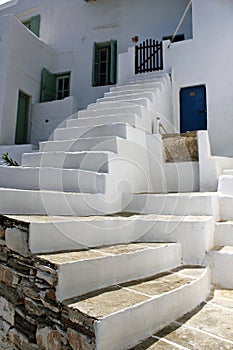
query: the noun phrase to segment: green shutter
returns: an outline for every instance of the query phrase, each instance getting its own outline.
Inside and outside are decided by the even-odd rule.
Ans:
[[[116,73],[117,55],[117,41],[115,40],[111,40],[111,51],[110,68],[110,83],[112,84],[116,84]]]
[[[31,24],[30,29],[33,33],[39,37],[40,27],[40,15],[38,15],[31,18]]]
[[[40,101],[42,102],[46,102],[51,101],[56,99],[56,76],[47,70],[48,69],[43,68],[42,70],[41,87],[41,94]]]
[[[98,84],[98,51],[97,44],[98,43],[94,42],[93,47],[93,57],[92,74],[92,86],[97,86]]]

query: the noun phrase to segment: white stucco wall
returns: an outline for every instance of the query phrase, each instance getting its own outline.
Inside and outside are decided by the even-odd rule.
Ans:
[[[52,62],[52,52],[47,45],[40,41],[32,34],[19,22],[12,16],[5,17],[3,22],[6,22],[9,29],[9,37],[1,44],[6,48],[7,56],[7,65],[3,62],[0,63],[1,74],[2,70],[6,76],[2,106],[0,117],[1,123],[1,136],[0,138],[1,144],[14,144],[16,123],[17,110],[18,94],[20,90],[32,97],[32,103],[39,101],[40,89],[41,71],[44,66],[50,67]],[[2,23],[2,19],[1,17],[0,23]]]
[[[0,88],[0,144],[14,144],[17,112],[18,95],[19,90],[31,97],[31,105],[38,103],[40,98],[41,78],[41,72],[44,67],[55,73],[72,70],[73,62],[73,52],[57,52],[25,28],[16,18],[11,15],[6,15],[0,18],[0,33],[1,37],[0,54],[0,69],[1,73]],[[29,133],[28,142],[35,143],[35,132],[31,140],[30,134],[30,129],[35,126],[35,120],[38,119],[40,130],[43,141],[45,134],[50,136],[52,123],[42,131],[41,127],[46,111],[41,116],[40,121],[37,114],[33,116],[34,107],[31,107],[29,113]],[[60,101],[60,113],[57,112],[57,108],[53,103],[54,109],[53,113],[50,106],[48,113],[49,116],[56,114],[56,122],[53,123],[54,127],[58,125],[75,110],[76,106],[73,105],[74,98],[72,101],[72,108],[65,102],[63,107]]]
[[[42,103],[37,103],[32,106],[32,116],[31,137],[30,142],[36,146],[40,141],[46,141],[51,138],[53,133],[54,129],[58,127],[62,127],[62,122],[75,113],[76,109],[76,101],[74,97],[68,97],[63,100],[54,101]]]
[[[47,1],[33,0],[19,0],[16,5],[2,11],[2,13],[12,13],[20,20],[39,14],[41,15],[40,38],[50,45],[58,51],[70,51],[74,52],[74,57],[72,69],[71,94],[77,98],[78,108],[84,108],[90,103],[95,101],[98,97],[102,97],[104,92],[110,89],[108,87],[91,87],[92,73],[92,65],[93,41],[102,42],[114,39],[118,41],[118,53],[125,52],[129,46],[132,46],[131,37],[137,35],[142,40],[149,38],[154,38],[160,40],[163,36],[172,35],[189,0],[165,0],[161,1],[147,0],[121,0],[115,1],[101,0],[86,2],[83,0],[51,0]],[[192,30],[191,11],[179,32],[184,33],[187,38],[192,37]]]
[[[174,68],[174,104],[176,117],[176,127],[179,131],[179,92],[181,87],[204,84],[207,90],[207,125],[210,137],[211,145],[211,153],[215,155],[220,155],[233,156],[233,125],[232,121],[233,111],[233,91],[232,87],[233,75],[232,63],[233,47],[232,43],[233,31],[232,19],[233,17],[233,2],[230,0],[210,0],[206,1],[198,0],[193,0],[193,15],[194,37],[192,40],[172,44],[169,50],[165,45],[165,69],[168,71]]]

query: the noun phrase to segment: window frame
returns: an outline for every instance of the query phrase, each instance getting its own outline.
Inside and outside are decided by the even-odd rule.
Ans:
[[[92,86],[94,87],[112,85],[116,84],[116,80],[117,58],[117,41],[112,39],[112,40],[104,42],[100,42],[98,43],[94,42],[93,47],[93,56],[92,77]],[[105,71],[105,80],[100,76],[104,74],[101,71],[101,65],[100,54],[102,50],[106,50],[107,54],[106,66]],[[104,65],[104,60],[102,62]]]
[[[61,100],[65,98],[70,96],[70,76],[71,76],[70,72],[67,72],[63,73],[55,74],[56,80],[56,100]],[[65,79],[67,78],[69,79],[68,83],[68,87],[69,88],[65,89]],[[59,80],[62,81],[63,81],[62,84],[63,89],[59,90]],[[61,94],[61,98],[59,98],[59,93]],[[67,97],[66,95],[65,97],[67,91],[68,93]]]
[[[40,101],[41,103],[46,102],[61,100],[65,98],[70,96],[70,91],[71,73],[70,71],[58,73],[56,74],[49,71],[45,68],[42,69],[41,80],[41,86]],[[60,80],[68,78],[69,78],[68,87],[68,89],[63,89],[59,91],[58,90],[59,78]],[[59,92],[62,94],[60,99],[58,95],[58,94]],[[67,96],[65,96],[65,92],[68,92]],[[64,88],[64,82],[62,85],[63,85]]]
[[[29,30],[37,36],[39,37],[40,33],[40,21],[41,17],[40,15],[36,15],[29,18],[25,18],[27,19],[22,20],[22,24]]]

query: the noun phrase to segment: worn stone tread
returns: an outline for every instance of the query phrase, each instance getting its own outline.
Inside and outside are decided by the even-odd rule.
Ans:
[[[113,246],[102,248],[97,248],[88,250],[84,250],[71,252],[39,255],[37,257],[41,259],[45,260],[51,263],[59,265],[65,263],[69,263],[79,261],[106,257],[111,255],[111,256],[123,254],[131,253],[145,249],[152,248],[166,247],[170,243],[133,243],[131,244],[125,244]]]
[[[171,291],[184,285],[189,284],[203,274],[204,268],[192,268],[188,269],[184,268],[174,272],[166,273],[143,280],[126,283],[88,294],[76,299],[64,301],[64,304],[70,309],[75,310],[95,319],[100,319],[109,315],[134,306],[137,304],[144,302],[160,295]],[[193,274],[194,269],[195,273]]]

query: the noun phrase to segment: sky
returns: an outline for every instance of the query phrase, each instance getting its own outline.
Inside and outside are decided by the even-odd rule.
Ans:
[[[0,0],[0,5],[4,4],[5,3],[11,1],[9,0]]]

